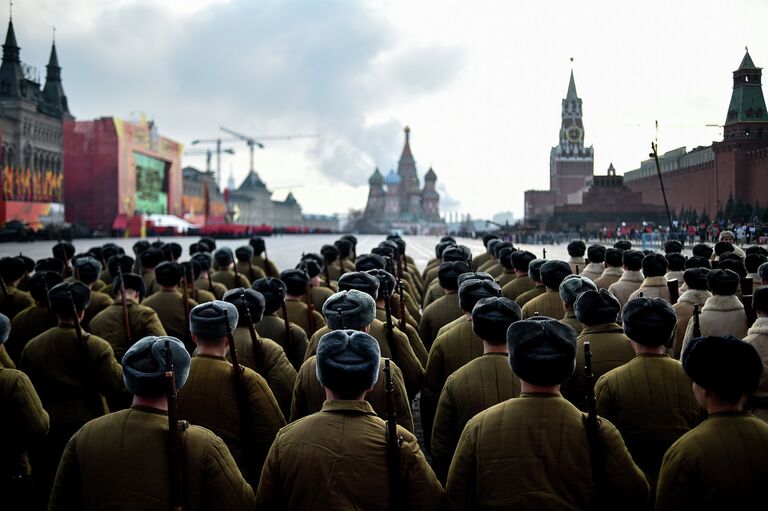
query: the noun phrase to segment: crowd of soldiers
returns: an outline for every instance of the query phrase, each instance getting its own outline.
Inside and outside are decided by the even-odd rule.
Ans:
[[[726,230],[714,247],[699,243],[686,258],[678,241],[667,241],[663,253],[637,251],[624,239],[610,248],[571,241],[568,261],[540,258],[490,234],[483,239],[487,252],[476,255],[449,236],[439,240],[434,257],[420,273],[400,236],[392,235],[366,254],[357,254],[355,236],[348,235],[314,253],[302,253],[295,268],[280,271],[267,256],[264,239],[257,237],[233,251],[206,237],[191,245],[185,262],[178,243],[136,241],[132,256],[113,243],[78,253],[68,241],[55,244],[51,258],[3,257],[0,261],[0,499],[3,509],[191,509],[650,509],[667,510],[740,508],[767,501],[768,457],[768,251],[756,246],[741,250]]]

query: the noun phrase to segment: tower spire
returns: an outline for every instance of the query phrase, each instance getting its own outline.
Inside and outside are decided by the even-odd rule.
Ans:
[[[573,69],[573,57],[570,58],[571,64],[571,70],[570,77],[567,94],[566,96],[566,100],[573,100],[578,99],[575,83]]]

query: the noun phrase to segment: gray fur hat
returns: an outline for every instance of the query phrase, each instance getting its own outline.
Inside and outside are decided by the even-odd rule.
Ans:
[[[528,271],[529,278],[537,282],[541,282],[541,277],[540,270],[542,265],[548,261],[544,259],[535,259],[529,262]]]
[[[379,343],[369,334],[352,330],[335,330],[322,336],[317,347],[316,362],[316,373],[318,380],[322,385],[341,397],[352,398],[374,386],[378,378],[381,357]]]
[[[759,276],[762,281],[768,281],[768,262],[767,262],[760,265],[757,272]]]
[[[573,305],[575,302],[579,294],[590,290],[597,291],[597,287],[591,279],[578,275],[571,274],[567,276],[561,283],[559,289],[559,294],[562,301],[567,305]]]
[[[227,335],[227,319],[229,323],[229,327],[233,332],[237,327],[239,316],[237,308],[234,304],[228,302],[217,300],[201,304],[194,307],[190,313],[190,329],[191,333],[203,339],[218,339]]]
[[[332,330],[340,330],[344,329],[357,330],[361,330],[371,323],[376,318],[376,304],[374,300],[368,293],[354,289],[337,292],[328,298],[323,305],[322,311],[328,326]]]
[[[186,382],[189,372],[191,361],[189,354],[181,341],[174,337],[166,336],[148,336],[138,341],[130,347],[123,357],[122,362],[124,383],[130,392],[135,395],[152,397],[161,396],[166,392],[165,374],[166,370],[165,343],[168,342],[175,373],[176,388],[181,388]]]
[[[8,317],[0,313],[0,346],[2,346],[7,340],[10,334],[11,330],[11,323]]]
[[[532,384],[545,386],[561,384],[573,374],[576,362],[576,331],[571,327],[551,318],[540,316],[512,323],[507,330],[507,346],[509,354],[510,365],[515,373],[520,379]]]

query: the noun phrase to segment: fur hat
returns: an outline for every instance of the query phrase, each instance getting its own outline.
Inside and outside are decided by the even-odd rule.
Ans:
[[[202,268],[198,262],[194,260],[186,261],[181,264],[183,273],[186,278],[188,283],[196,281],[200,276],[202,272]]]
[[[296,267],[296,269],[303,270],[307,275],[311,279],[318,276],[322,273],[323,267],[313,258],[304,258]]]
[[[713,249],[708,245],[703,243],[699,243],[692,247],[692,254],[695,256],[702,257],[708,260],[712,257]]]
[[[652,277],[663,276],[667,273],[668,267],[668,262],[664,255],[655,253],[644,256],[642,263],[642,270],[645,277]]]
[[[682,254],[675,252],[669,253],[665,256],[667,262],[669,271],[680,271],[684,270],[685,264],[685,258]]]
[[[57,285],[63,282],[63,278],[60,273],[49,271],[42,271],[40,272],[36,272],[30,279],[28,285],[28,291],[35,301],[41,304],[47,304],[48,296],[48,291]]]
[[[192,359],[181,341],[174,337],[166,336],[149,336],[138,341],[129,348],[122,359],[123,379],[128,390],[134,395],[150,397],[158,397],[164,395],[167,390],[165,375],[168,368],[166,364],[166,342],[171,355],[175,378],[176,388],[180,389],[186,383]]]
[[[73,303],[77,311],[84,311],[88,306],[90,302],[91,292],[89,288],[81,282],[63,282],[51,288],[48,294],[52,310],[56,315],[68,317],[72,316],[72,307]]]
[[[548,261],[544,259],[535,259],[529,263],[528,272],[529,278],[537,282],[541,282],[541,275],[540,271],[542,266]]]
[[[159,264],[165,259],[163,254],[161,250],[153,247],[146,250],[139,255],[140,260],[143,267],[147,269],[151,269],[155,267]]]
[[[682,359],[683,368],[691,379],[701,387],[714,393],[720,398],[733,403],[738,402],[744,394],[750,394],[758,388],[763,367],[760,357],[752,345],[733,336],[710,336],[693,339],[684,353]]]
[[[532,253],[528,251],[515,251],[511,253],[512,264],[515,270],[523,272],[527,272],[529,268],[529,264],[537,257]]]
[[[485,280],[496,282],[493,276],[486,272],[473,272],[469,271],[458,276],[457,282],[460,287],[464,281],[472,279]]]
[[[587,250],[587,258],[589,262],[596,263],[603,263],[605,260],[606,248],[601,245],[590,245]]]
[[[707,279],[708,287],[711,292],[716,295],[733,295],[739,290],[740,279],[739,275],[733,271],[728,269],[715,269],[708,272]]]
[[[653,298],[641,297],[629,301],[625,304],[622,314],[623,327],[627,336],[634,341],[645,346],[661,346],[667,344],[674,333],[677,319],[674,308],[664,300],[657,297]]]
[[[501,287],[493,281],[476,279],[470,279],[462,282],[459,287],[458,291],[459,297],[459,305],[462,310],[466,312],[471,312],[478,301],[483,298],[501,296]]]
[[[583,257],[585,253],[586,249],[585,243],[581,240],[575,240],[568,243],[567,247],[567,251],[570,257]]]
[[[483,245],[487,248],[489,241],[493,240],[494,239],[499,239],[497,234],[485,234],[482,239],[483,243]]]
[[[443,253],[442,258],[444,262],[459,261],[468,262],[471,258],[471,254],[466,247],[460,246],[457,246],[446,249]]]
[[[385,269],[386,263],[383,257],[379,255],[375,254],[364,254],[357,257],[355,261],[355,267],[356,271],[367,271],[375,269]]]
[[[110,274],[114,279],[122,270],[122,273],[127,273],[132,271],[135,260],[129,256],[125,255],[114,255],[107,260],[107,268]]]
[[[554,290],[558,290],[561,283],[568,275],[573,274],[569,264],[563,261],[551,260],[542,265],[540,269],[541,281],[548,288]]]
[[[214,252],[213,257],[214,262],[217,267],[222,268],[228,267],[234,260],[234,255],[232,251],[227,247],[222,247]]]
[[[339,258],[339,252],[335,245],[326,244],[322,246],[320,252],[324,259],[327,265],[334,262]]]
[[[611,267],[618,268],[622,267],[623,263],[622,258],[622,251],[614,248],[608,248],[605,253],[604,260],[607,267]]]
[[[369,334],[353,330],[334,330],[322,336],[317,346],[316,365],[316,375],[320,384],[342,398],[354,398],[375,385],[379,375],[381,354],[378,341]]]
[[[198,253],[207,253],[208,246],[204,244],[195,242],[197,243],[194,243],[190,244],[189,249],[189,255],[192,256]]]
[[[265,300],[265,314],[271,314],[279,310],[284,302],[286,294],[286,286],[281,280],[273,277],[266,277],[254,281],[251,286],[252,289],[261,293]]]
[[[510,325],[515,322],[520,320],[522,316],[521,308],[516,302],[504,297],[493,296],[480,299],[473,308],[471,313],[472,321],[472,330],[479,338],[491,344],[498,345],[502,345],[506,343],[506,333]]]
[[[232,332],[236,329],[239,319],[237,307],[233,303],[217,300],[195,306],[191,311],[189,320],[191,333],[202,339],[217,339],[227,336],[228,331],[227,324]]]
[[[217,246],[215,239],[211,237],[207,236],[202,236],[198,241],[198,243],[202,244],[207,247],[206,250],[209,253],[213,253]]]
[[[746,269],[748,273],[757,273],[758,269],[763,263],[768,262],[768,257],[762,254],[756,253],[750,253],[752,254],[747,254],[744,263]]]
[[[380,283],[378,277],[365,272],[358,271],[354,272],[349,272],[342,275],[338,282],[339,291],[345,291],[354,289],[365,293],[375,300],[376,300],[378,296]]]
[[[139,240],[133,244],[132,249],[133,253],[137,256],[143,252],[151,247],[150,241],[142,239],[143,240]]]
[[[1,313],[0,314],[0,347],[6,342],[10,335],[11,331],[11,322],[8,317]]]
[[[626,267],[628,271],[640,271],[642,268],[642,263],[645,256],[642,252],[634,250],[625,250],[622,255],[622,264]]]
[[[758,275],[762,281],[768,281],[768,262],[761,264],[758,268],[758,272],[757,270]]]
[[[682,243],[678,240],[674,239],[670,239],[665,242],[664,247],[664,252],[668,255],[674,253],[678,253],[682,252],[683,248]]]
[[[247,317],[249,313],[254,325],[260,322],[263,316],[265,307],[265,298],[261,293],[252,289],[241,287],[229,290],[222,296],[223,301],[233,304],[237,309],[239,317],[238,326],[243,327],[247,327],[249,323]]]
[[[75,249],[71,242],[63,241],[56,244],[52,247],[52,254],[54,258],[64,261],[71,259],[75,253]]]
[[[171,287],[178,286],[184,275],[183,269],[180,263],[169,261],[161,263],[154,269],[155,277],[158,284],[165,287]]]
[[[323,305],[322,312],[326,320],[329,329],[334,330],[341,330],[348,329],[360,331],[373,322],[376,316],[376,304],[373,298],[367,293],[352,288],[351,290],[338,292],[328,298]]]
[[[239,262],[243,262],[247,263],[251,260],[253,256],[253,252],[254,252],[252,247],[248,245],[244,245],[236,248],[234,253],[236,258]]]
[[[683,274],[683,279],[689,289],[698,290],[708,290],[707,276],[710,270],[706,268],[689,268]]]
[[[719,241],[714,246],[714,251],[717,256],[720,256],[725,253],[730,252],[734,252],[733,244],[729,242]]]
[[[510,325],[507,331],[507,344],[511,368],[521,380],[535,385],[548,386],[561,384],[569,378],[574,373],[576,358],[576,333],[574,329],[554,319],[543,317],[535,317],[530,319],[515,322]]]
[[[442,259],[442,255],[445,250],[451,247],[455,246],[455,242],[449,241],[442,241],[436,245],[435,248],[435,252],[436,258],[441,259]]]
[[[512,258],[512,254],[516,252],[512,247],[506,247],[499,251],[499,262],[505,270],[510,270],[514,268]]]
[[[364,272],[377,278],[379,282],[377,297],[376,299],[387,299],[394,293],[397,282],[396,278],[390,273],[384,270],[376,269],[375,269]]]
[[[572,306],[579,294],[590,290],[597,291],[597,287],[591,279],[578,275],[572,275],[567,276],[561,283],[559,287],[559,295],[564,304]]]
[[[253,248],[255,256],[259,256],[266,251],[265,241],[262,237],[256,236],[250,238],[249,245]]]
[[[134,273],[123,273],[124,288],[136,291],[138,293],[139,299],[143,299],[146,293],[146,284],[142,276]],[[120,294],[121,281],[119,275],[113,279],[112,287],[114,296],[118,297]]]
[[[611,293],[604,289],[597,291],[587,291],[579,295],[574,304],[574,309],[577,319],[586,326],[590,326],[609,323],[615,323],[621,307],[620,303]]]
[[[308,275],[304,270],[298,269],[293,269],[291,270],[285,270],[280,273],[280,279],[285,283],[287,292],[288,295],[297,296],[303,296],[306,292],[308,288],[310,279]]]
[[[747,271],[745,266],[741,260],[725,259],[727,260],[720,260],[717,265],[717,269],[726,270],[731,270],[737,274],[741,280],[747,277]]]
[[[613,247],[616,249],[623,251],[631,250],[632,248],[632,244],[630,241],[626,240],[619,240],[614,243]]]
[[[684,265],[685,269],[694,268],[702,268],[711,269],[711,264],[709,259],[698,256],[691,256],[686,260]]]
[[[35,272],[46,271],[51,271],[63,274],[64,270],[64,263],[62,260],[55,258],[44,258],[37,261],[36,262],[33,268]],[[21,261],[23,265],[23,262],[24,261],[17,257],[12,258],[7,258]],[[24,271],[26,271],[26,266],[24,265]],[[23,266],[19,265],[19,269]],[[22,276],[23,272],[19,275]]]
[[[95,282],[98,280],[101,269],[101,265],[95,258],[88,256],[81,256],[73,260],[73,265],[79,280],[87,285]]]
[[[452,291],[458,290],[458,279],[460,275],[471,271],[468,263],[464,261],[453,261],[449,262],[444,262],[439,266],[438,273],[439,286],[445,290]]]
[[[212,264],[212,258],[210,254],[205,252],[200,252],[195,254],[190,258],[201,266],[201,270],[206,272],[210,271]]]
[[[352,244],[347,240],[343,239],[339,239],[334,242],[334,246],[335,245],[339,251],[339,256],[343,259],[349,257],[352,248]]]

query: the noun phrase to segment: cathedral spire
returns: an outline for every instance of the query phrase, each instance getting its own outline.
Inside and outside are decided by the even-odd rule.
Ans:
[[[2,61],[7,62],[20,63],[20,49],[18,46],[13,25],[13,21],[10,20],[8,26],[5,43],[3,45],[3,56]]]
[[[570,78],[566,98],[566,100],[574,100],[578,99],[575,83],[574,77],[573,70],[571,70]]]
[[[46,67],[47,72],[45,84],[43,90],[43,97],[47,111],[53,115],[69,117],[70,115],[66,96],[64,92],[61,77],[61,69],[58,58],[55,40],[55,28],[54,30],[54,38],[52,44],[48,63]]]
[[[761,85],[762,69],[756,66],[752,60],[747,49],[737,70],[733,71],[733,89],[725,123],[724,134],[724,139],[739,138],[750,138],[756,136],[751,131],[750,126],[758,123],[763,124],[768,123],[768,113]]]

